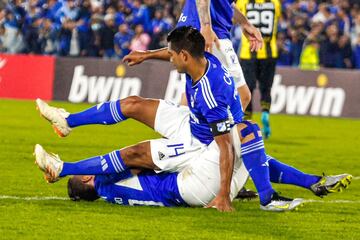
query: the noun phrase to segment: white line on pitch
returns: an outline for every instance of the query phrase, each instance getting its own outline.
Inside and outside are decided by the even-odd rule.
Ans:
[[[353,180],[359,180],[360,178],[360,176],[355,176],[354,175]]]
[[[305,203],[313,203],[311,202],[320,203],[343,203],[356,204],[360,204],[360,200],[333,200],[326,201],[324,200],[314,200],[310,199],[308,200],[304,200]]]
[[[42,197],[38,196],[28,197],[12,196],[6,195],[0,195],[0,199],[10,199],[19,200],[32,201],[36,201],[53,200],[69,200],[69,198],[61,197],[52,196],[50,197]]]

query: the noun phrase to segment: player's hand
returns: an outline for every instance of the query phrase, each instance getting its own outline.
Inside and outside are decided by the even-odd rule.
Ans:
[[[247,24],[243,26],[243,33],[250,43],[250,49],[253,53],[253,51],[257,51],[262,48],[263,44],[263,39],[261,33],[256,27],[251,24]]]
[[[145,59],[145,57],[146,51],[142,51],[136,50],[137,51],[132,51],[122,59],[123,62],[128,64],[128,66],[131,66],[142,63]]]
[[[220,49],[220,43],[218,38],[214,31],[212,29],[210,24],[206,24],[205,26],[201,27],[201,33],[205,39],[205,51],[212,53],[212,48],[214,43],[217,48]]]
[[[208,208],[216,208],[218,211],[223,212],[231,212],[235,211],[234,207],[233,207],[229,196],[228,195],[224,195],[224,196],[219,194],[205,207]]]

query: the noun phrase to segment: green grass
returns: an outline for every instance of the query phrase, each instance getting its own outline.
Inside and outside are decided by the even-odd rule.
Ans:
[[[220,213],[213,209],[130,207],[114,205],[101,201],[91,203],[62,200],[24,200],[23,197],[66,197],[66,180],[52,185],[45,183],[40,172],[34,164],[32,153],[35,144],[40,143],[47,149],[59,154],[63,160],[72,161],[104,153],[157,136],[151,129],[133,121],[129,121],[113,126],[91,126],[75,129],[69,138],[61,139],[56,136],[47,122],[39,117],[33,102],[24,101],[0,100],[0,239],[66,239],[70,238],[93,239],[360,239],[360,193],[359,180],[355,179],[346,192],[333,194],[321,200],[306,190],[292,186],[274,185],[284,195],[322,201],[309,203],[295,212],[283,213],[271,213],[260,211],[258,201],[242,202],[235,202],[236,213]],[[281,160],[305,171],[316,174],[334,174],[347,172],[360,177],[360,120],[300,117],[276,115],[271,117],[273,132],[271,139],[266,142],[267,152]],[[77,111],[89,106],[63,103],[53,103],[70,111]],[[17,196],[23,198],[17,199],[3,198],[3,196]],[[344,203],[335,202],[335,200],[349,200]]]

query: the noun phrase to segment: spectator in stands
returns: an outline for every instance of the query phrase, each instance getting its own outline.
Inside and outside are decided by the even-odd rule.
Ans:
[[[115,26],[115,22],[114,15],[110,14],[107,14],[104,18],[104,24],[103,26],[100,30],[100,55],[104,57],[105,58],[112,58],[115,56],[114,45],[114,38],[115,34],[117,31]]]
[[[118,27],[118,31],[115,35],[114,40],[114,47],[116,54],[116,56],[120,59],[121,59],[126,55],[130,53],[130,45],[132,38],[134,34],[131,30],[129,30],[128,26],[125,22]]]
[[[97,14],[93,14],[91,18],[90,23],[90,27],[89,31],[90,31],[88,40],[83,53],[85,55],[83,56],[99,57],[100,55],[101,41],[100,32],[102,25],[102,17]]]
[[[360,69],[360,35],[359,33],[357,40],[357,41],[354,48],[354,57],[355,67],[356,69]]]
[[[352,57],[352,53],[353,55],[350,39],[351,38],[347,35],[342,35],[339,39],[338,46],[339,44],[340,54],[340,68],[347,68],[349,69],[353,68]]]
[[[80,10],[77,6],[75,0],[64,0],[63,5],[59,11],[60,11],[58,15],[59,15],[61,19],[69,19],[74,21],[78,20],[79,14],[79,10]]]
[[[294,29],[290,29],[290,34],[289,34],[291,38],[290,49],[290,53],[292,66],[298,66],[300,61],[300,57],[304,40],[303,36],[295,30]]]
[[[43,19],[39,16],[33,16],[31,19],[31,24],[27,27],[27,31],[25,33],[25,39],[24,37],[25,43],[25,48],[26,53],[35,54],[41,54],[41,43],[39,39],[40,27],[42,23]]]
[[[350,35],[350,30],[351,24],[349,16],[347,14],[344,9],[340,8],[337,13],[336,20],[338,24],[339,28],[339,31],[341,35]]]
[[[11,11],[6,11],[6,14],[4,22],[4,27],[5,31],[3,37],[3,48],[5,48],[6,49],[8,53],[20,53],[24,49],[23,36],[19,27],[20,26],[18,22],[15,17],[14,13]]]
[[[131,6],[132,13],[132,17],[129,20],[131,25],[137,26],[137,25],[141,24],[143,27],[144,31],[148,33],[151,32],[151,23],[150,14],[149,10],[147,6],[142,4],[140,0],[134,0]]]
[[[135,35],[132,40],[130,46],[130,50],[147,50],[148,48],[148,46],[151,40],[149,34],[145,33],[144,30],[143,26],[140,24],[135,27]]]
[[[171,25],[164,20],[163,17],[163,9],[156,9],[154,18],[151,23],[152,28],[151,29],[152,37],[150,47],[152,49],[158,49],[167,46],[167,42],[165,38],[166,38],[167,34],[171,29]]]
[[[321,43],[320,52],[320,64],[324,67],[333,68],[340,67],[341,65],[341,55],[340,48],[338,44],[339,38],[339,32],[338,28],[336,24],[331,24],[326,30],[326,34],[327,38]]]
[[[5,28],[3,24],[0,24],[0,52],[2,52],[2,53],[7,51],[6,46],[5,48],[4,44]]]
[[[321,3],[319,6],[319,11],[313,16],[312,21],[315,22],[320,22],[324,24],[326,24],[334,18],[334,16],[330,11],[330,5],[326,3]]]
[[[55,27],[51,19],[49,18],[44,18],[42,26],[40,29],[39,34],[39,40],[41,48],[41,51],[43,54],[50,55],[56,54],[57,50],[57,46],[58,42],[57,43],[58,32]]]
[[[55,26],[56,27],[60,28],[61,24],[61,12],[62,4],[60,1],[54,0],[47,0],[42,6],[44,17],[52,20]]]
[[[277,40],[278,52],[278,56],[277,65],[280,66],[291,66],[292,64],[292,57],[290,52],[291,50],[291,44],[290,40],[286,38],[286,34],[283,32],[278,32]]]
[[[58,54],[61,56],[68,56],[70,52],[70,47],[72,39],[72,31],[75,27],[75,23],[73,20],[69,19],[65,19],[64,22],[61,27],[59,35],[59,45]],[[74,38],[73,41],[74,43]]]
[[[320,66],[319,63],[319,45],[315,37],[310,37],[304,42],[304,46],[301,54],[300,61],[300,69],[305,70],[318,70]]]
[[[356,14],[357,13],[354,19],[354,22],[353,27],[351,33],[351,41],[353,46],[355,46],[356,45],[358,40],[358,36],[360,35],[360,10],[358,10],[360,9],[356,10]]]

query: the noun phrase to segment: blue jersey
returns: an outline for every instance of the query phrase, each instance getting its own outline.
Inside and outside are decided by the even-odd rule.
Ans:
[[[190,114],[190,125],[192,134],[204,144],[209,144],[214,140],[209,123],[217,123],[229,119],[231,126],[242,121],[243,113],[238,93],[235,87],[233,79],[228,71],[223,67],[218,59],[211,54],[206,52],[204,57],[208,60],[207,70],[201,79],[194,84],[189,74],[186,74],[186,95],[191,113]]]
[[[210,15],[213,29],[219,39],[230,39],[230,31],[232,26],[233,10],[232,6],[233,0],[211,0],[210,9]],[[196,10],[196,0],[186,0],[180,16],[176,27],[185,26],[191,26],[199,30],[200,30],[200,22],[198,14]]]
[[[152,171],[141,173],[136,176],[131,175],[130,171],[126,171],[120,174],[102,175],[97,175],[95,178],[95,188],[99,196],[109,202],[124,205],[136,205],[159,206],[165,206],[169,207],[174,206],[188,206],[181,197],[178,189],[177,178],[178,173],[161,173],[157,174]]]

